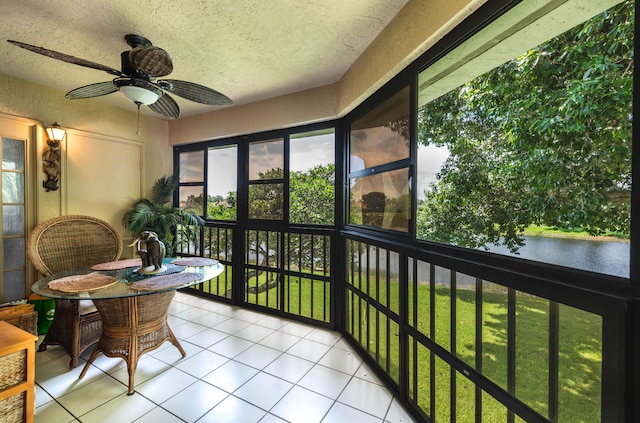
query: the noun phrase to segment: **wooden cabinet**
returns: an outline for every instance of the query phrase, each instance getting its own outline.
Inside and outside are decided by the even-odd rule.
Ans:
[[[28,422],[34,422],[35,392],[34,382],[35,378],[35,345],[37,337],[4,321],[0,321],[0,423]]]

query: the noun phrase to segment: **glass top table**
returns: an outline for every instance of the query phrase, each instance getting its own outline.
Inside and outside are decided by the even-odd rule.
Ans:
[[[168,267],[166,271],[155,274],[144,274],[138,272],[139,266],[113,270],[93,270],[89,267],[57,273],[41,279],[34,284],[31,289],[35,293],[48,298],[73,299],[79,300],[86,299],[94,300],[99,299],[119,298],[152,294],[167,291],[172,291],[205,282],[219,276],[224,270],[223,265],[218,262],[212,265],[198,266],[188,266],[176,265],[169,263],[174,259],[165,259],[162,265]],[[87,275],[92,273],[111,276],[118,281],[113,284],[93,291],[63,292],[49,288],[49,282],[65,277],[77,275]],[[179,285],[151,290],[137,290],[131,287],[136,282],[166,275],[185,273],[201,273],[201,278],[189,281]]]
[[[127,395],[132,395],[134,391],[134,376],[140,356],[159,347],[166,341],[172,343],[184,358],[186,353],[171,330],[167,321],[168,308],[178,289],[201,283],[214,278],[221,274],[225,268],[218,262],[210,259],[208,265],[177,265],[171,264],[172,259],[165,259],[162,266],[168,268],[154,275],[139,272],[140,266],[114,270],[94,270],[90,268],[61,272],[39,280],[32,287],[32,291],[45,297],[70,300],[91,300],[98,310],[102,324],[102,334],[78,378],[85,375],[90,366],[100,353],[110,357],[120,357],[126,362],[129,378]],[[62,278],[90,273],[111,276],[117,280],[106,287],[90,291],[67,292],[51,289],[48,283]],[[135,284],[141,281],[151,282],[151,290],[137,290]],[[169,280],[171,286],[154,285],[153,280]],[[181,279],[186,273],[189,277],[182,284]]]

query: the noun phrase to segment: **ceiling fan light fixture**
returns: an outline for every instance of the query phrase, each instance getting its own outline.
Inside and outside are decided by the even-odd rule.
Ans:
[[[140,87],[134,86],[124,86],[119,89],[127,98],[137,104],[147,105],[152,104],[160,97],[156,93]]]
[[[149,82],[140,79],[128,78],[119,78],[114,81],[114,84],[118,87],[120,92],[133,102],[140,105],[149,105],[155,103],[159,97],[163,94],[160,88],[158,88]]]

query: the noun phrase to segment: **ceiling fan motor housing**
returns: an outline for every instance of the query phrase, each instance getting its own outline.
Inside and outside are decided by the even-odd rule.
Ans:
[[[121,68],[122,72],[126,75],[135,75],[136,71],[133,67],[129,58],[129,51],[125,51],[121,53]]]

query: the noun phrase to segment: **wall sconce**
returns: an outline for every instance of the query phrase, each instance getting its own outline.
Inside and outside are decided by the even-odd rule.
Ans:
[[[43,162],[43,171],[48,178],[42,183],[47,192],[58,190],[58,186],[60,171],[60,159],[61,155],[60,148],[60,144],[67,132],[61,128],[59,124],[56,122],[46,129],[47,135],[48,135],[47,146],[43,152],[42,158]]]

